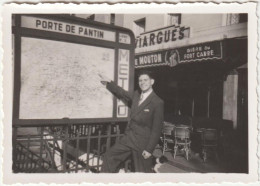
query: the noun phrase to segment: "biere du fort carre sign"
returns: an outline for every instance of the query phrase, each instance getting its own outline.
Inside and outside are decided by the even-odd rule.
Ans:
[[[193,62],[198,62],[207,60],[218,59],[222,59],[222,45],[221,41],[214,41],[216,42],[211,42],[198,44],[189,46],[188,47],[174,48],[152,52],[147,53],[138,55],[138,53],[135,57],[135,67],[137,68],[155,66],[163,66],[167,65],[171,67],[173,67],[179,64],[183,64]]]

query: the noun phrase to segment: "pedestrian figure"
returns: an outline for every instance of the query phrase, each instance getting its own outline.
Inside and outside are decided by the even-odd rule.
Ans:
[[[106,152],[103,159],[103,163],[101,168],[101,172],[105,172],[112,173],[118,172],[118,168],[120,164],[124,161],[132,154],[135,172],[146,172],[144,173],[152,172],[152,154],[158,142],[160,137],[163,124],[164,108],[164,103],[154,92],[152,87],[154,83],[154,80],[149,71],[143,71],[138,76],[140,91],[135,91],[132,97],[127,91],[126,91],[107,78],[100,74],[99,75],[101,78],[101,82],[119,99],[121,99],[128,104],[131,109],[130,113],[130,117],[124,134],[122,138],[112,147]]]

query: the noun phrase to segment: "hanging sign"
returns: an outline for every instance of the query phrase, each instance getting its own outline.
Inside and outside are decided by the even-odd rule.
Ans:
[[[153,66],[168,65],[172,67],[173,67],[179,64],[192,62],[209,60],[218,59],[222,59],[222,43],[219,41],[215,41],[217,42],[212,42],[199,44],[175,49],[171,49],[144,54],[138,55],[136,55],[135,60],[135,67],[137,68],[142,67]]]

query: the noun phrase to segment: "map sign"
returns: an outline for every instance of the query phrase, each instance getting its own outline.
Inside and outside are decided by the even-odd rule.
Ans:
[[[115,49],[58,41],[23,37],[21,39],[21,88],[20,92],[19,119],[50,119],[75,118],[111,118],[113,115],[113,96],[100,81],[99,73],[103,74],[114,81]]]

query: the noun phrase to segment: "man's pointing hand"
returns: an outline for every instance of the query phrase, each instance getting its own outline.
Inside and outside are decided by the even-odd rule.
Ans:
[[[111,82],[111,80],[109,78],[102,74],[98,73],[98,74],[101,79],[101,83],[104,85],[105,85],[109,82]]]

